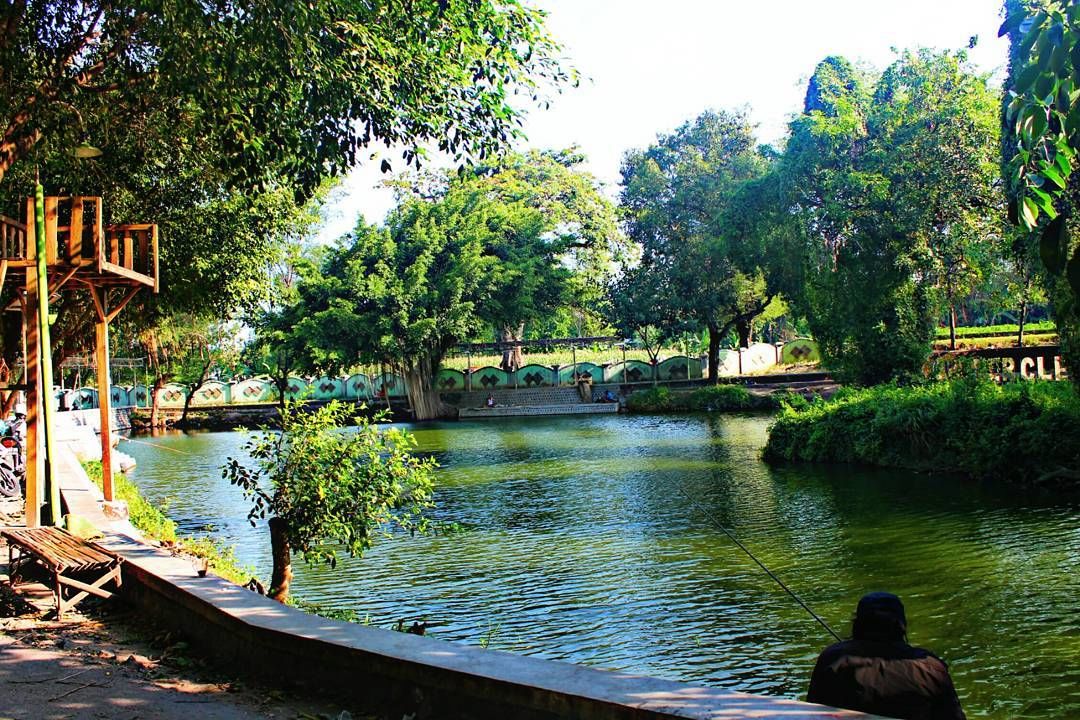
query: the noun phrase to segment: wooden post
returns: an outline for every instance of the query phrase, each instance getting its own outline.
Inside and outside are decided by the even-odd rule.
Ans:
[[[113,501],[113,479],[111,451],[111,399],[109,353],[109,340],[107,298],[107,290],[97,287],[89,289],[94,297],[97,314],[95,325],[95,357],[97,373],[97,387],[99,399],[102,477],[104,500]]]
[[[40,351],[37,317],[38,303],[37,274],[28,268],[25,281],[26,293],[22,303],[23,313],[23,345],[26,418],[26,465],[25,520],[27,527],[36,527],[40,525],[45,473],[43,445],[44,435],[41,431],[39,359]],[[33,198],[26,198],[26,216],[25,257],[29,260],[36,258],[36,234],[34,218],[35,210]]]
[[[37,320],[38,301],[36,272],[28,271],[26,275],[26,293],[23,303],[24,360],[25,368],[24,374],[26,417],[26,437],[25,520],[27,527],[38,527],[41,522],[41,507],[43,503],[45,470],[43,446],[44,434],[40,429],[43,418],[40,408],[39,344]]]

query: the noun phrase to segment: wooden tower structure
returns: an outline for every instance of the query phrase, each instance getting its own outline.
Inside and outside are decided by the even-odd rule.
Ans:
[[[159,291],[158,227],[154,224],[103,225],[102,198],[82,196],[44,198],[44,240],[49,298],[61,292],[86,291],[95,316],[95,358],[100,415],[104,499],[112,501],[111,402],[109,359],[109,324],[140,290]],[[27,415],[26,462],[26,526],[38,526],[44,497],[45,462],[44,402],[52,402],[52,388],[42,388],[42,360],[39,333],[40,309],[34,198],[27,198],[25,222],[0,215],[0,288],[10,279],[17,287],[17,309],[22,310],[25,370],[19,389],[25,390]],[[4,404],[5,415],[13,403],[15,392],[11,391]]]

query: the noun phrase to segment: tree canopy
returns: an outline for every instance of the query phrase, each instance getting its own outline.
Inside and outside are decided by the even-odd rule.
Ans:
[[[26,0],[6,4],[0,15],[0,128],[0,176],[32,150],[57,153],[88,138],[108,151],[110,135],[125,124],[173,140],[180,150],[210,151],[227,186],[253,188],[282,177],[292,178],[300,192],[310,193],[326,175],[335,175],[357,163],[370,143],[403,144],[405,161],[417,162],[429,143],[456,157],[481,156],[503,146],[514,131],[523,109],[510,102],[516,93],[543,102],[547,84],[569,79],[557,60],[558,47],[543,28],[543,14],[514,0],[394,0],[372,4],[342,0],[193,3],[186,0],[152,0],[117,3],[64,0]]]
[[[623,160],[621,199],[627,236],[640,246],[644,273],[662,276],[651,283],[665,285],[664,302],[675,301],[673,320],[686,327],[708,330],[710,379],[717,380],[719,344],[733,326],[739,329],[741,344],[749,343],[750,321],[764,310],[775,294],[769,289],[757,254],[741,251],[746,238],[738,229],[747,227],[729,222],[744,186],[765,173],[768,161],[758,148],[747,113],[707,111],[643,151],[630,151]],[[655,308],[662,300],[657,296],[652,303]],[[646,287],[638,282],[637,291]]]
[[[779,175],[805,241],[806,281],[802,305],[830,366],[847,379],[871,384],[920,369],[929,353],[933,330],[941,311],[977,277],[988,237],[1001,232],[1001,205],[994,187],[998,143],[995,95],[985,79],[969,70],[961,53],[905,52],[879,77],[867,77],[841,58],[831,57],[819,64],[808,89],[804,112],[793,121]]]
[[[382,229],[361,221],[354,232],[320,262],[302,263],[295,304],[281,313],[293,323],[279,342],[305,346],[310,368],[341,369],[360,363],[401,368],[415,415],[423,419],[448,412],[432,389],[432,381],[448,348],[488,327],[517,326],[564,305],[599,295],[606,281],[608,260],[620,244],[612,206],[599,194],[591,177],[576,170],[581,158],[575,153],[532,153],[457,172],[444,178],[412,183]]]

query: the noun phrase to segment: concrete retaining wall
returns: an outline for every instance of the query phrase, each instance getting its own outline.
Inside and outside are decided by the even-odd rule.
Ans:
[[[763,697],[544,660],[330,620],[289,608],[211,575],[200,579],[189,562],[141,542],[138,533],[125,521],[110,520],[103,514],[100,496],[66,447],[57,462],[67,511],[83,516],[107,533],[101,543],[125,557],[123,593],[142,610],[166,626],[180,630],[208,660],[235,673],[261,676],[274,683],[331,689],[335,694],[351,696],[368,707],[382,707],[396,715],[415,713],[415,718],[517,718],[522,720],[566,718],[615,720],[781,718],[788,720],[868,717],[860,714],[781,698]]]

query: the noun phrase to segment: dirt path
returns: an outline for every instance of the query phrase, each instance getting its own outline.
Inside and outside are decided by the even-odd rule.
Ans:
[[[63,622],[49,621],[39,606],[22,601],[24,585],[14,598],[6,584],[0,594],[0,614],[17,616],[0,618],[0,719],[36,720],[83,719],[241,720],[272,718],[303,720],[359,720],[370,716],[352,713],[337,704],[298,697],[272,689],[227,678],[188,653],[186,644],[147,625],[134,613],[102,603],[85,614],[75,613]],[[31,601],[49,600],[44,586],[26,585]]]

